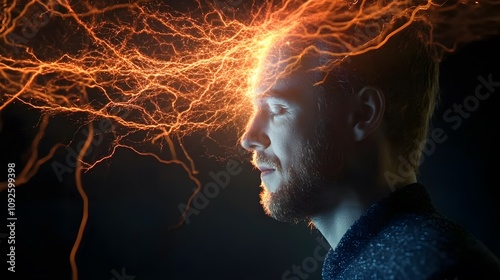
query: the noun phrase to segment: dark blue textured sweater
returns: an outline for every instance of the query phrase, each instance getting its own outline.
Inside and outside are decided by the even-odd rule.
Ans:
[[[411,184],[393,193],[388,197],[372,205],[354,224],[342,238],[335,250],[330,249],[324,262],[322,274],[324,280],[337,279],[437,279],[441,280],[486,279],[500,279],[500,261],[485,246],[462,227],[438,214],[432,204],[430,197],[424,187],[419,184]]]

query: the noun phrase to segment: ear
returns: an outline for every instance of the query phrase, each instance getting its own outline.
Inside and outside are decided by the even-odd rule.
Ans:
[[[383,119],[385,108],[385,97],[382,91],[375,87],[366,86],[357,93],[355,97],[358,105],[355,113],[352,119],[354,138],[355,141],[361,141],[365,139],[378,128]]]

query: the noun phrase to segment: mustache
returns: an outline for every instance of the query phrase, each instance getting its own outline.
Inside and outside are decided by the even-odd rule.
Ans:
[[[281,164],[278,158],[274,157],[261,153],[254,152],[252,155],[252,159],[251,162],[253,166],[257,168],[258,166],[262,165],[269,166],[275,169],[280,170],[281,168]]]

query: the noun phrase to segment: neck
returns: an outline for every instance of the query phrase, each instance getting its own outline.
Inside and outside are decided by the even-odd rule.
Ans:
[[[416,176],[414,172],[402,174],[398,169],[399,167],[393,163],[388,143],[384,140],[376,139],[377,149],[366,149],[369,151],[358,153],[358,157],[351,157],[350,166],[357,166],[356,170],[351,170],[344,184],[332,186],[333,194],[325,194],[325,200],[332,204],[329,210],[323,212],[313,217],[311,222],[318,229],[328,242],[333,249],[337,247],[341,239],[350,228],[370,206],[388,195],[392,192],[416,181]],[[385,175],[386,173],[397,174],[397,182],[389,182]],[[357,147],[358,152],[361,148]]]
[[[415,175],[408,177],[394,188],[390,188],[385,185],[384,187],[378,186],[372,186],[371,191],[367,191],[371,188],[363,188],[357,191],[354,189],[343,197],[336,207],[321,213],[313,217],[311,223],[318,229],[334,250],[337,246],[342,238],[348,230],[370,206],[392,192],[409,184],[416,182]]]
[[[333,249],[335,249],[343,236],[347,231],[362,214],[367,208],[357,199],[353,196],[345,200],[337,207],[333,209],[315,216],[312,220],[312,222],[325,238]]]

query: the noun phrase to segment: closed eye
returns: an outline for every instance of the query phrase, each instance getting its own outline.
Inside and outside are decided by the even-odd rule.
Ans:
[[[287,108],[285,106],[277,104],[274,104],[270,106],[270,114],[273,116],[279,116],[285,114],[287,112]]]

